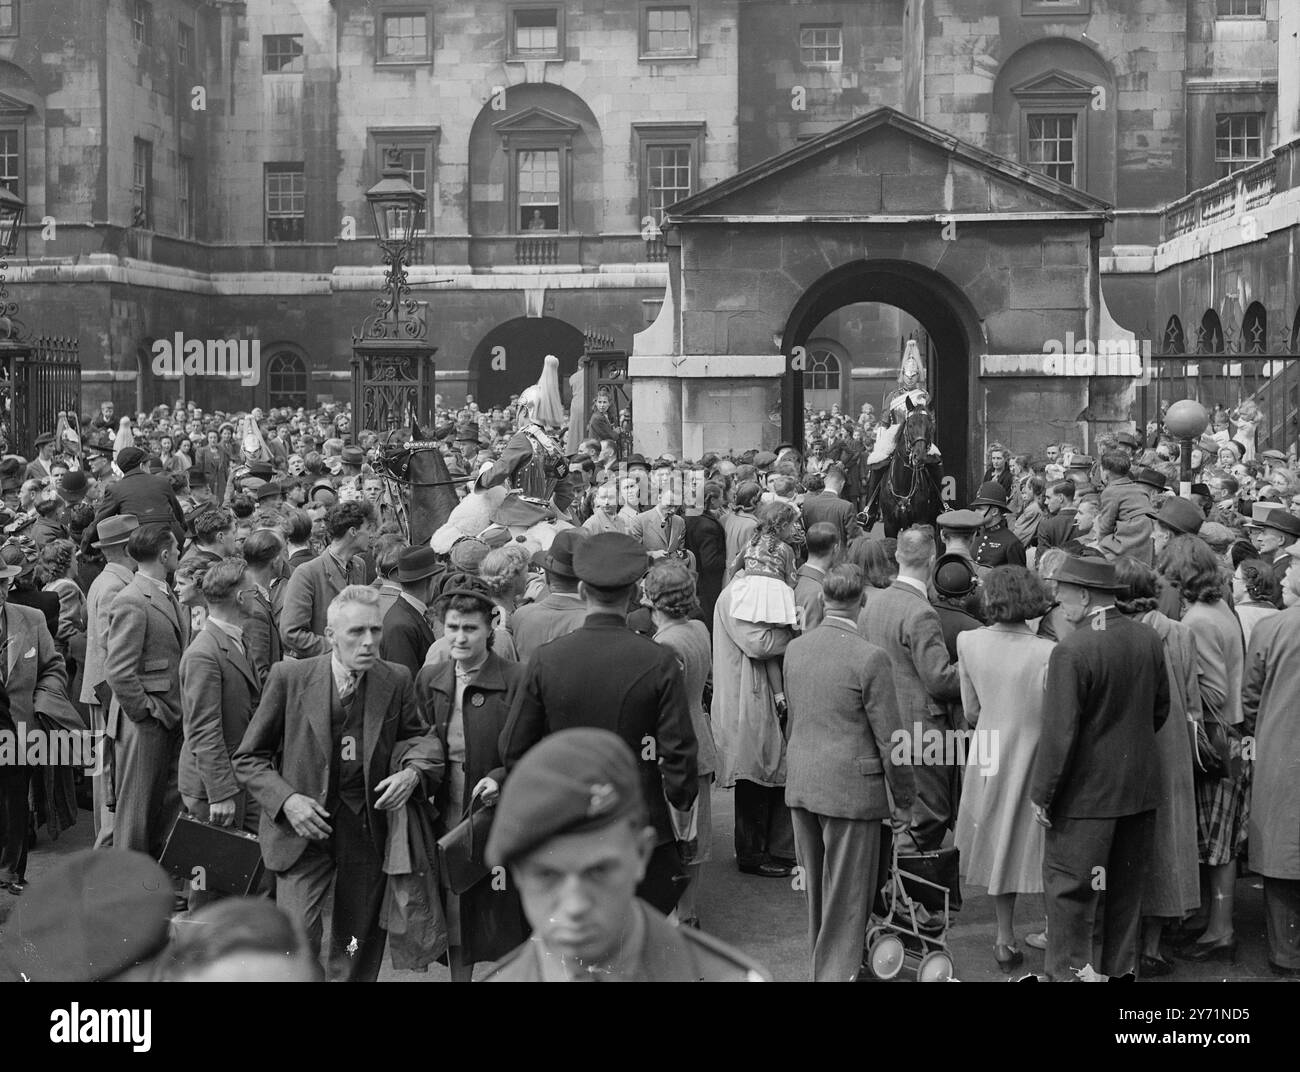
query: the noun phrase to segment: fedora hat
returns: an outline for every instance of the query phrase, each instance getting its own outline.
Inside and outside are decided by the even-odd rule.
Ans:
[[[1167,477],[1158,470],[1144,467],[1138,469],[1132,476],[1133,481],[1161,491],[1166,490],[1168,485]]]
[[[576,580],[577,576],[573,567],[574,550],[586,535],[583,529],[574,528],[562,530],[556,534],[548,550],[538,552],[534,557],[534,562],[549,572],[568,579]]]
[[[132,532],[140,527],[140,523],[135,514],[122,514],[109,517],[99,522],[96,530],[99,539],[90,545],[95,548],[117,545],[126,542]]]
[[[1115,440],[1118,445],[1126,446],[1132,449],[1140,449],[1142,445],[1141,439],[1133,432],[1123,431],[1116,435]]]
[[[1005,511],[1011,511],[1008,502],[1007,492],[998,481],[987,481],[980,485],[977,496],[970,504],[971,508],[982,506],[993,506]]]
[[[1251,528],[1269,528],[1294,538],[1300,538],[1300,518],[1279,507],[1268,512],[1264,520],[1250,523]]]
[[[403,550],[398,556],[397,577],[399,583],[413,583],[435,575],[443,571],[445,567],[439,555],[428,546],[420,546]]]
[[[1125,586],[1118,582],[1114,564],[1106,558],[1067,556],[1054,572],[1052,579],[1057,583],[1065,583],[1087,588],[1111,591],[1117,591]]]
[[[1196,535],[1205,519],[1201,511],[1196,505],[1185,499],[1175,496],[1164,499],[1155,515],[1155,520],[1167,528],[1179,534]]]
[[[55,443],[55,437],[53,433],[49,432],[42,432],[35,440],[34,444],[38,449],[45,445]]]

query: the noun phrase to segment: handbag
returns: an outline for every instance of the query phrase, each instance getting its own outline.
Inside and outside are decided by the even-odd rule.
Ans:
[[[482,858],[495,812],[494,806],[483,801],[482,794],[472,798],[462,820],[437,841],[440,871],[444,886],[457,896],[462,895],[491,873]]]
[[[1241,770],[1239,732],[1219,719],[1215,712],[1208,721],[1196,722],[1196,767],[1193,775],[1203,781],[1213,781],[1238,777]]]

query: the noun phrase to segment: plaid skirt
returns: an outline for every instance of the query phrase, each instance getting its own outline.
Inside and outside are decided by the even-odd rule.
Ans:
[[[1200,862],[1214,867],[1231,862],[1240,855],[1248,836],[1251,770],[1251,762],[1243,759],[1238,777],[1209,781],[1196,781],[1195,794],[1198,834],[1198,853]]]

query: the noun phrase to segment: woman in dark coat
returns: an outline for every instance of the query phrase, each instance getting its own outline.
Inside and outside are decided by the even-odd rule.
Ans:
[[[721,519],[725,496],[725,487],[720,483],[708,480],[703,487],[703,512],[698,515],[687,515],[685,545],[694,554],[698,573],[698,598],[705,622],[711,633],[714,606],[723,586],[726,567],[726,534]]]
[[[436,609],[451,658],[422,667],[416,679],[417,700],[424,717],[434,725],[447,759],[446,775],[435,797],[439,837],[455,827],[465,816],[473,796],[480,795],[484,803],[494,806],[506,773],[497,743],[523,675],[523,667],[492,652],[494,602],[485,584],[477,578],[458,573],[445,581]],[[448,961],[453,981],[471,981],[474,963],[499,959],[523,942],[529,932],[514,882],[501,883],[491,874],[460,896],[443,889],[448,929]]]

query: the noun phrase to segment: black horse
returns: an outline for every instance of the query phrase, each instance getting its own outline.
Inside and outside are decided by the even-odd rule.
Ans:
[[[941,494],[942,462],[929,454],[933,439],[933,417],[927,408],[910,404],[890,460],[880,462],[871,475],[872,485],[862,519],[865,529],[870,529],[878,518],[883,522],[886,538],[896,537],[900,531],[914,524],[934,524],[943,507]]]
[[[400,517],[409,543],[413,546],[422,546],[428,543],[433,533],[445,523],[460,500],[454,488],[459,481],[452,478],[437,442],[425,440],[419,427],[413,420],[411,426],[393,429],[385,436],[381,444],[378,468],[388,481],[399,488]]]

